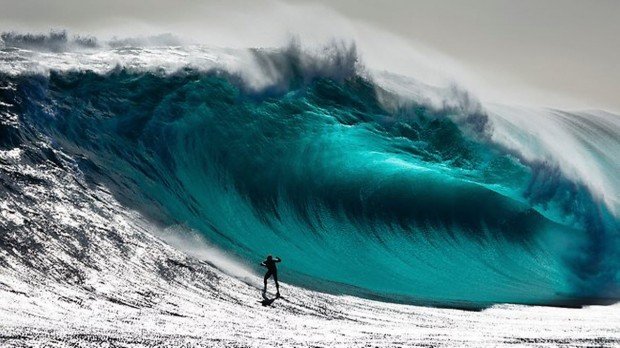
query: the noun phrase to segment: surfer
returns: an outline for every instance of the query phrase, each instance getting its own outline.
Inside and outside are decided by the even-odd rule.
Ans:
[[[266,267],[267,271],[264,277],[264,281],[263,296],[266,292],[267,286],[267,279],[272,275],[275,282],[277,292],[276,293],[276,298],[280,297],[279,289],[279,285],[277,275],[277,270],[276,263],[282,262],[279,257],[274,258],[269,254],[266,259],[262,263],[261,261],[261,266]]]

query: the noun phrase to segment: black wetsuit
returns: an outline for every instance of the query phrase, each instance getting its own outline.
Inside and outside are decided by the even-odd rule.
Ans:
[[[266,291],[267,281],[269,277],[273,276],[276,286],[277,292],[279,295],[279,287],[277,275],[277,270],[276,263],[281,262],[280,258],[277,257],[273,259],[267,259],[260,264],[267,268],[267,271],[264,277],[264,287],[263,292],[265,292]]]

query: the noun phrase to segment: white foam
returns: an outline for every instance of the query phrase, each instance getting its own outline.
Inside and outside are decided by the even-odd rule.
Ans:
[[[199,232],[181,225],[176,225],[160,230],[153,231],[153,234],[160,238],[170,245],[187,254],[198,259],[206,261],[210,263],[225,273],[234,277],[253,284],[256,286],[261,286],[257,279],[248,266],[242,263],[238,257],[233,256],[209,243]]]
[[[569,178],[588,187],[595,197],[599,199],[617,216],[620,211],[620,165],[618,159],[620,155],[620,116],[602,112],[574,112],[570,113],[557,110],[538,108],[529,108],[491,104],[486,106],[492,125],[492,140],[516,151],[528,161],[536,161],[556,166]]]

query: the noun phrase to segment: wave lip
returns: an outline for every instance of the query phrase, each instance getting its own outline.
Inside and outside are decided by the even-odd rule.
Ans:
[[[11,32],[4,32],[0,34],[0,42],[4,48],[17,48],[53,52],[63,52],[78,49],[94,49],[100,47],[98,40],[94,37],[79,36],[69,37],[68,32],[64,31],[52,31],[48,34],[39,34]]]

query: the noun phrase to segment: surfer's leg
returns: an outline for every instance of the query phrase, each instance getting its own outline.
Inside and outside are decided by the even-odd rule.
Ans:
[[[271,276],[271,272],[268,271],[265,275],[264,278],[264,284],[263,293],[265,293],[267,288],[267,281],[270,276]]]
[[[276,288],[276,296],[280,297],[279,289],[279,285],[277,276],[277,272],[275,272],[274,271],[273,276],[275,282]]]

